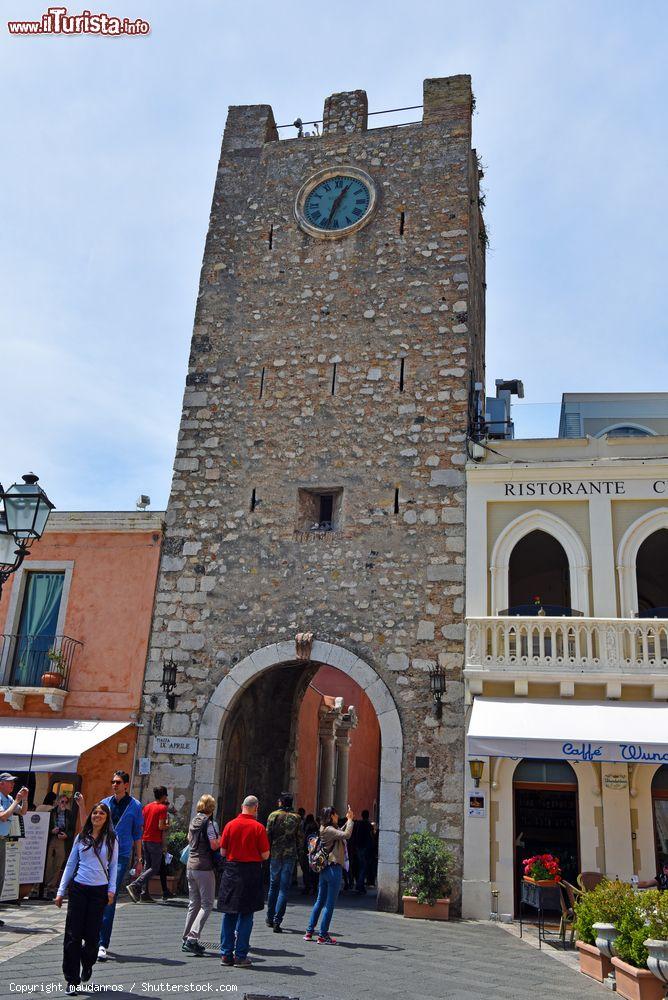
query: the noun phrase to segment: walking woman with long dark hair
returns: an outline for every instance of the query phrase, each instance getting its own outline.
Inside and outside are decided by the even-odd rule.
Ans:
[[[68,992],[73,993],[80,984],[90,980],[98,952],[100,928],[105,907],[113,902],[116,880],[118,857],[118,843],[111,818],[109,805],[99,801],[92,809],[84,823],[80,834],[76,837],[55,898],[55,906],[61,907],[65,891],[69,888],[68,904],[64,938],[63,971],[67,984]]]

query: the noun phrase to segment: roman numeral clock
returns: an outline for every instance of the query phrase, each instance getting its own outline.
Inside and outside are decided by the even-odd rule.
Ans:
[[[338,238],[359,230],[370,221],[377,204],[377,190],[374,180],[365,172],[355,167],[339,167],[323,170],[311,176],[302,186],[295,201],[295,216],[300,227],[310,235],[322,238]]]

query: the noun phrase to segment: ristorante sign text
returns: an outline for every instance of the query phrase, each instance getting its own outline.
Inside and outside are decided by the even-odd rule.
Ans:
[[[588,496],[600,495],[605,496],[622,496],[626,494],[626,485],[625,481],[603,480],[595,481],[578,481],[510,482],[503,483],[506,497]],[[653,495],[668,495],[668,480],[656,480],[651,483],[651,491]]]

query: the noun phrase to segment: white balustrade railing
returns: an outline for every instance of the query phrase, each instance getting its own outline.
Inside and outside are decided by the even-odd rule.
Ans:
[[[614,619],[534,616],[530,617],[500,616],[499,617],[467,618],[466,641],[466,665],[483,669],[489,667],[501,668],[522,665],[549,668],[577,667],[601,670],[627,668],[654,671],[658,668],[668,668],[668,619]]]

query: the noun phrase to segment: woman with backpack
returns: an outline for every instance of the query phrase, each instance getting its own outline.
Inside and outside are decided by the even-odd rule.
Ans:
[[[320,913],[323,912],[317,939],[317,944],[336,945],[337,941],[329,935],[329,929],[342,881],[345,858],[345,843],[352,836],[354,815],[349,804],[346,816],[346,823],[342,829],[338,828],[339,817],[334,807],[327,807],[321,810],[319,844],[312,844],[309,850],[309,862],[320,872],[318,893],[303,940],[312,941]]]
[[[191,821],[188,832],[188,841],[189,851],[187,865],[187,877],[189,896],[189,903],[183,935],[182,951],[201,956],[206,952],[199,939],[204,926],[212,910],[215,898],[215,874],[220,843],[220,832],[213,818],[216,802],[212,795],[204,794],[197,804],[196,814]]]
[[[98,955],[99,937],[105,907],[114,901],[119,848],[111,817],[110,807],[104,802],[98,802],[87,817],[80,833],[75,839],[55,899],[55,905],[60,909],[66,889],[70,888],[64,936],[63,969],[68,993],[75,993],[79,985],[89,981]]]

